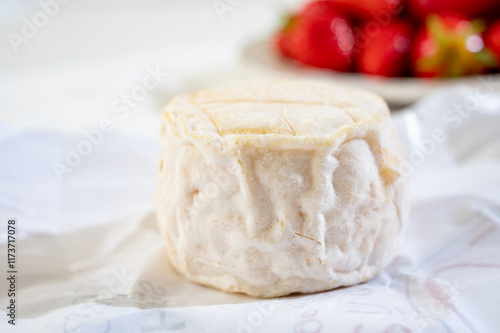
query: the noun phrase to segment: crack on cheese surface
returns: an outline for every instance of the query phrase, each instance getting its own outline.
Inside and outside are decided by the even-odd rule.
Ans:
[[[323,245],[320,242],[310,237],[300,234],[296,232],[295,233],[296,235],[310,240],[320,245]]]
[[[255,296],[272,297],[298,292],[303,293],[315,292],[366,281],[388,264],[396,255],[407,210],[407,184],[402,176],[403,153],[390,119],[386,103],[375,94],[345,89],[321,83],[289,81],[270,82],[213,89],[176,98],[166,107],[162,123],[162,135],[156,200],[158,220],[172,264],[182,274],[191,280],[224,290],[242,292]]]

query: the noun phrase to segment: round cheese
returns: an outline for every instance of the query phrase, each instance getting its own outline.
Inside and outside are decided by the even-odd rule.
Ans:
[[[217,88],[176,98],[166,108],[162,116],[162,135],[156,199],[158,221],[172,265],[188,279],[226,291],[241,292],[260,297],[271,297],[297,293],[310,293],[363,282],[373,277],[395,257],[401,239],[403,222],[407,211],[407,183],[403,175],[404,160],[399,140],[391,122],[387,105],[381,98],[371,93],[340,88],[322,83],[302,81],[278,81]]]

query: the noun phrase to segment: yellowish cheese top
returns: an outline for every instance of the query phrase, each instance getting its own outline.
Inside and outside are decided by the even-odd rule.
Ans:
[[[372,121],[378,122],[388,116],[388,108],[384,100],[372,93],[343,88],[317,82],[280,81],[261,84],[257,83],[212,89],[179,97],[172,101],[166,109],[165,114],[177,134],[182,132],[196,136],[208,134],[223,137],[257,135],[304,136],[331,136],[338,130],[344,127]]]

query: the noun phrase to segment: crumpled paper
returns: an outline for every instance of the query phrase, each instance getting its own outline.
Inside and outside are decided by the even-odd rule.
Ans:
[[[394,118],[408,157],[407,175],[412,181],[412,208],[400,254],[389,267],[372,280],[363,284],[310,295],[294,295],[277,299],[261,300],[239,294],[226,293],[189,282],[176,273],[169,263],[155,221],[153,202],[158,144],[156,139],[136,137],[117,131],[111,135],[71,172],[58,180],[52,167],[52,162],[64,160],[67,146],[75,145],[81,138],[61,133],[24,131],[5,123],[0,123],[0,181],[0,206],[2,218],[14,217],[18,218],[17,248],[18,286],[16,327],[8,324],[5,310],[8,300],[4,287],[7,280],[2,279],[0,331],[19,332],[356,332],[494,332],[500,328],[500,148],[500,95],[489,91],[488,86],[474,89],[459,86],[435,92],[417,104],[395,114]],[[6,253],[6,225],[2,231],[1,253]]]

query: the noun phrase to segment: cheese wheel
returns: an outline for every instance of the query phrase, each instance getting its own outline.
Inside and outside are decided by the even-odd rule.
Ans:
[[[391,122],[387,105],[381,98],[371,93],[341,88],[322,83],[305,81],[279,81],[221,87],[175,98],[166,108],[162,116],[162,131],[156,201],[158,222],[171,262],[177,271],[190,280],[226,291],[239,292],[261,297],[273,297],[296,293],[311,293],[364,282],[373,277],[395,258],[402,235],[403,220],[407,214],[407,182],[403,176],[404,158],[399,140]]]

